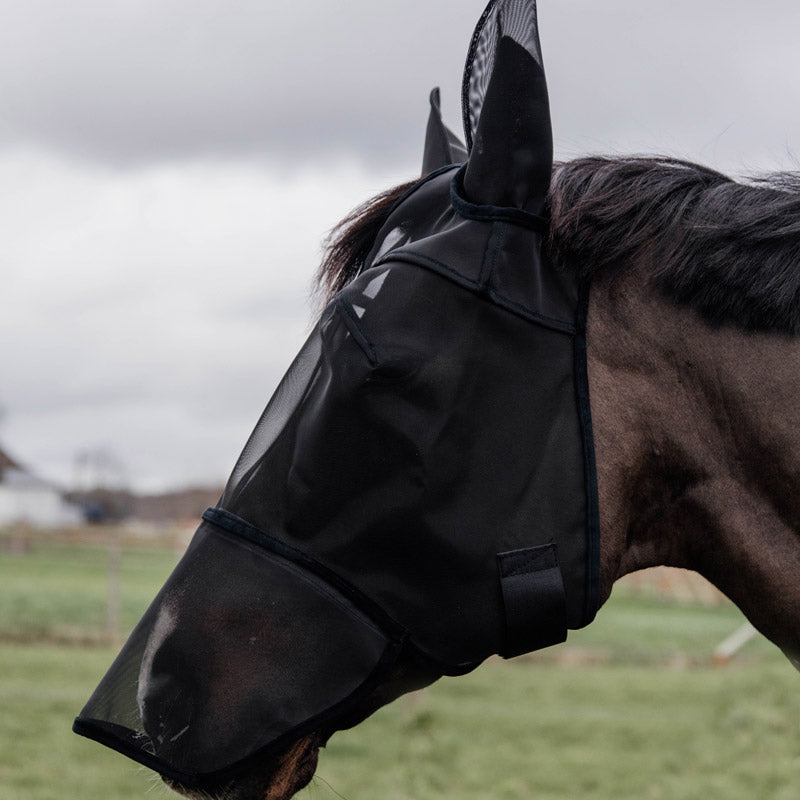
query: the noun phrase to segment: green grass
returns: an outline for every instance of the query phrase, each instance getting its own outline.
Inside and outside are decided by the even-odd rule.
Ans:
[[[0,553],[0,639],[99,639],[106,635],[109,558],[108,548],[100,546],[83,546],[39,540],[33,543],[29,551],[21,554]],[[177,561],[177,553],[167,548],[137,548],[125,548],[121,561],[120,577],[121,595],[119,622],[120,633],[126,634],[131,630]]]
[[[773,647],[759,638],[750,642],[727,668],[710,667],[712,649],[742,622],[733,606],[706,607],[660,602],[623,591],[617,592],[590,628],[571,634],[568,644],[509,662],[494,659],[467,677],[447,679],[386,708],[355,729],[335,735],[320,760],[319,776],[302,794],[303,800],[395,800],[560,799],[590,797],[594,800],[790,800],[800,789],[800,678]],[[116,653],[116,648],[83,645],[105,629],[106,553],[103,549],[47,545],[20,556],[0,555],[0,800],[120,800],[169,796],[145,769],[97,744],[70,733],[71,723]],[[131,627],[176,561],[172,551],[137,550],[124,553],[122,589],[123,624]]]
[[[467,676],[449,679],[384,709],[355,730],[337,734],[321,757],[317,780],[301,794],[302,800],[317,800],[337,797],[324,781],[350,800],[379,797],[383,800],[452,800],[532,798],[539,800],[590,797],[599,800],[746,800],[790,800],[800,791],[800,676],[771,644],[759,637],[750,641],[727,668],[710,666],[713,647],[743,622],[740,612],[730,605],[709,608],[644,599],[618,591],[589,628],[571,634],[567,644],[509,662],[494,660]]]
[[[323,754],[318,777],[302,795],[305,800],[337,800],[335,791],[351,800],[522,798],[549,800],[587,796],[604,800],[683,798],[739,800],[796,798],[800,777],[800,676],[775,656],[723,668],[609,664],[565,667],[529,659],[508,663],[493,660],[469,676],[445,680],[430,689],[398,701],[352,731],[337,734]],[[147,771],[101,746],[70,733],[70,723],[114,655],[112,649],[13,644],[0,646],[0,743],[0,799],[5,800],[61,800],[65,797],[111,800],[166,796]]]
[[[561,648],[553,648],[533,657],[558,657],[561,650],[572,652],[586,650],[588,657],[595,661],[631,664],[653,664],[675,666],[707,663],[715,647],[745,621],[740,611],[730,603],[714,606],[706,606],[661,600],[632,593],[623,585],[618,585],[614,590],[611,600],[600,610],[594,622],[580,631],[570,632],[568,643]],[[739,656],[739,661],[776,654],[774,646],[760,635],[748,643]]]
[[[350,800],[379,797],[383,800],[450,798],[534,798],[544,800],[585,797],[619,800],[670,798],[795,799],[800,781],[800,758],[798,677],[781,664],[752,668],[675,670],[636,666],[557,668],[552,665],[492,663],[465,678],[447,680],[423,695],[386,708],[358,729],[335,736],[320,763],[319,775]],[[318,780],[302,794],[306,800],[333,796]]]
[[[72,721],[114,656],[111,648],[86,648],[39,644],[0,643],[0,800],[63,800],[68,797],[83,800],[118,800],[140,798],[154,784],[148,772],[109,750],[71,733]],[[165,792],[159,787],[154,797],[165,796]]]

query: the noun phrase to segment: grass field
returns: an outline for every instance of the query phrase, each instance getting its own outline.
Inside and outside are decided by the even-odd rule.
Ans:
[[[724,669],[710,666],[712,648],[741,623],[741,615],[729,605],[706,607],[654,600],[621,589],[587,630],[572,633],[567,644],[507,663],[495,659],[467,677],[449,679],[387,707],[355,730],[337,734],[321,757],[318,777],[302,794],[303,800],[404,800],[502,798],[629,800],[670,799],[789,800],[800,792],[800,677],[766,641],[755,639]],[[116,800],[169,795],[148,772],[105,748],[71,734],[70,724],[117,650],[99,643],[105,629],[106,553],[101,547],[68,547],[43,543],[20,555],[0,554],[0,800]],[[124,553],[122,565],[122,621],[129,628],[176,561],[172,550],[137,548]]]
[[[107,631],[107,606],[109,561],[113,551],[99,543],[80,545],[35,538],[24,553],[0,553],[0,639],[22,641],[87,641],[104,639]],[[177,561],[179,556],[172,549],[146,544],[126,548],[120,562],[120,605],[119,624],[120,632],[130,631]]]

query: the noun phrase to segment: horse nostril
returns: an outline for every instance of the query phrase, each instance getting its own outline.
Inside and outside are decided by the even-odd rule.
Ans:
[[[141,681],[138,695],[139,711],[143,729],[159,753],[165,748],[170,749],[189,730],[191,718],[190,706],[186,701],[186,690],[168,675],[155,676],[151,673],[146,678],[143,686]]]

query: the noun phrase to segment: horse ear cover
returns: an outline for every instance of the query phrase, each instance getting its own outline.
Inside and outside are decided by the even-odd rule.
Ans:
[[[480,19],[469,49],[463,91],[468,158],[443,124],[434,93],[422,179],[398,201],[378,234],[362,273],[332,300],[265,409],[244,449],[217,506],[207,510],[191,544],[76,720],[73,728],[184,784],[232,777],[254,760],[284,748],[309,731],[335,728],[387,675],[404,650],[423,657],[444,674],[463,674],[493,654],[510,657],[563,641],[569,629],[589,624],[598,609],[598,532],[596,482],[586,369],[585,328],[588,287],[550,264],[542,250],[552,155],[549,112],[533,0],[493,0]]]
[[[422,176],[424,177],[437,170],[449,165],[466,161],[468,153],[465,146],[453,132],[444,124],[440,106],[440,91],[438,87],[432,90],[429,100],[430,108],[425,140]]]

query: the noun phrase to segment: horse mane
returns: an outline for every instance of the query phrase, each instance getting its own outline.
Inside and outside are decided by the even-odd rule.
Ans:
[[[640,264],[645,266],[650,280],[675,302],[693,307],[712,325],[731,324],[747,330],[800,333],[800,176],[782,172],[743,183],[697,164],[665,157],[589,157],[558,165],[554,173],[550,196],[549,250],[555,264],[578,271],[584,277],[618,274]]]
[[[800,175],[783,172],[741,183],[706,167],[667,157],[585,157],[555,166],[549,197],[550,229],[546,247],[555,266],[576,271],[584,278],[614,277],[643,264],[650,281],[675,303],[692,306],[712,325],[730,324],[750,331],[768,331],[794,335],[800,332]],[[391,189],[359,207],[332,231],[318,279],[323,292],[331,296],[357,275],[394,203],[413,183]]]
[[[363,268],[377,236],[395,204],[416,182],[412,181],[392,188],[368,200],[352,211],[330,231],[324,243],[324,257],[316,277],[316,289],[323,302],[327,302],[356,277]]]

